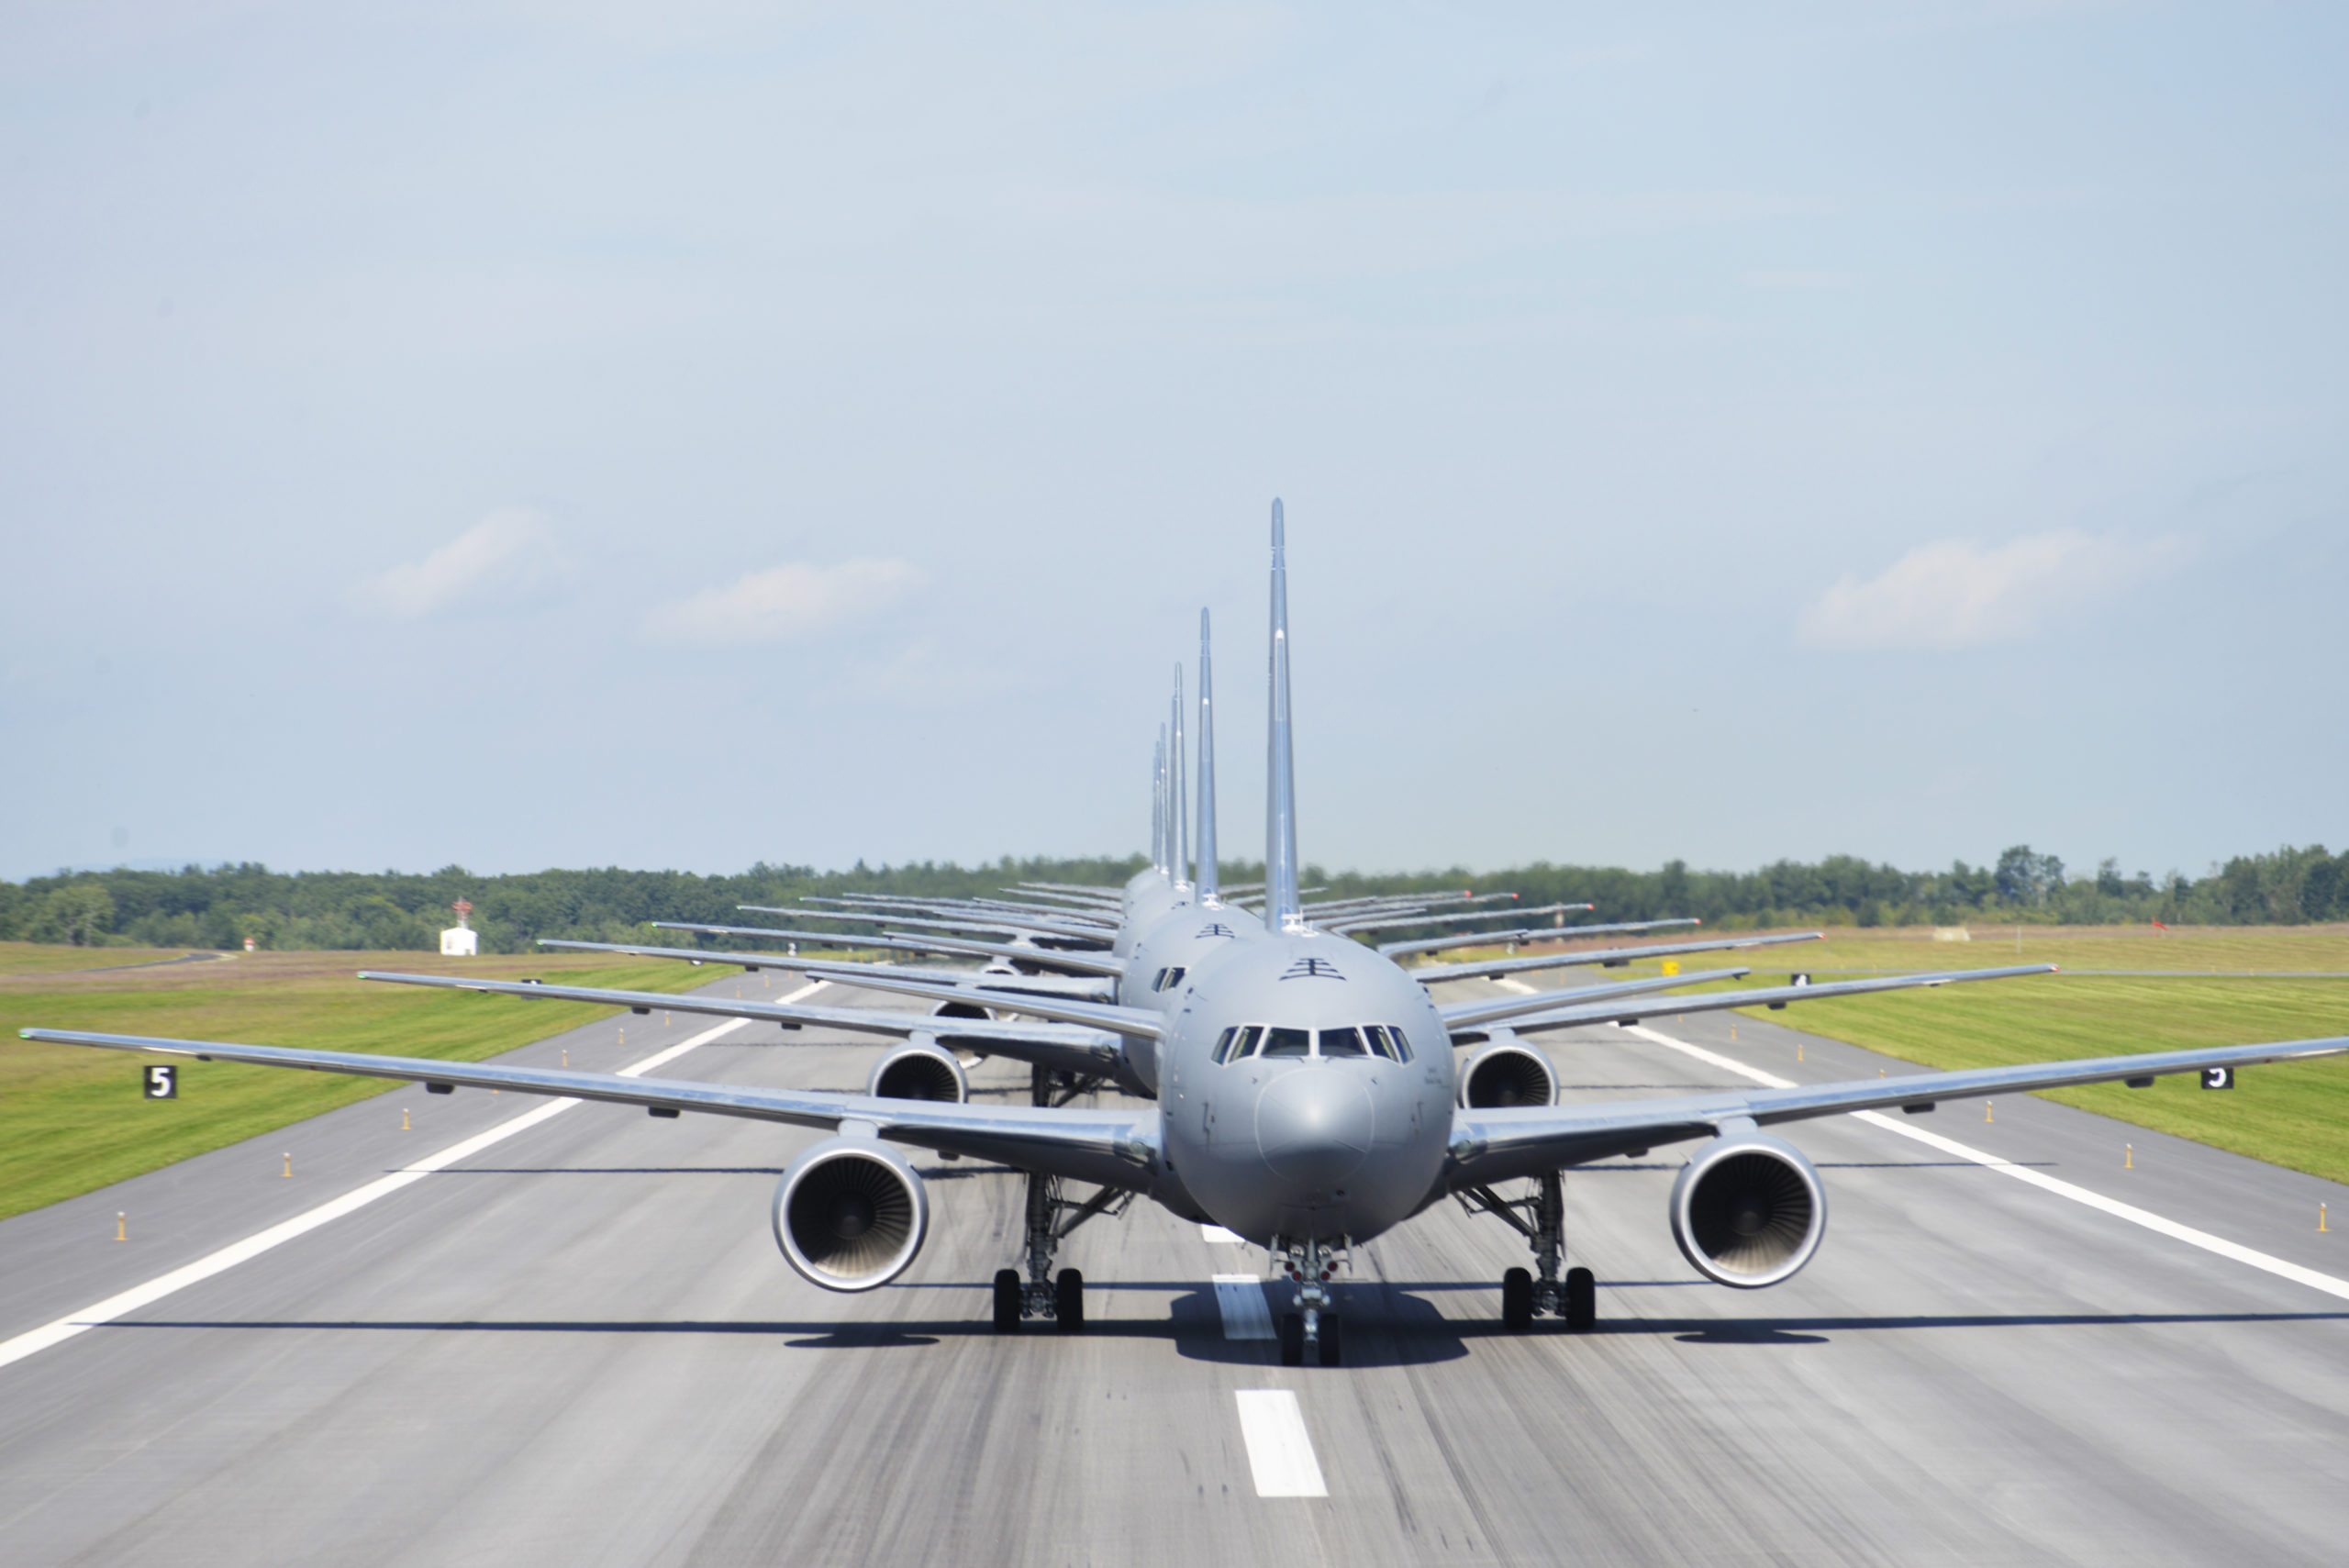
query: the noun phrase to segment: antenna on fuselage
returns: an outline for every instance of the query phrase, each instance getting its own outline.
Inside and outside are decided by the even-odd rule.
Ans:
[[[1284,507],[1277,497],[1272,504],[1272,538],[1269,727],[1265,920],[1268,928],[1286,933],[1304,933],[1308,929],[1302,909],[1296,836],[1290,690],[1290,672],[1286,581]]]
[[[1183,714],[1183,672],[1178,662],[1174,674],[1170,759],[1174,835],[1174,885],[1178,892],[1187,891],[1190,884],[1187,778],[1185,764]]]
[[[1209,617],[1208,609],[1201,609],[1198,689],[1198,767],[1197,896],[1202,906],[1220,906],[1217,843]]]

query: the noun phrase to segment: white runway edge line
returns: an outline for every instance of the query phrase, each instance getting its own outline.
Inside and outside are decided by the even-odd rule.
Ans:
[[[1875,1111],[1852,1112],[1854,1118],[2215,1254],[2343,1299],[2349,1299],[2348,1281],[2283,1260],[2051,1176]],[[1625,1031],[1769,1087],[1787,1088],[1798,1085],[1719,1053],[1672,1038],[1641,1025],[1626,1025]]]
[[[1273,1340],[1274,1332],[1262,1279],[1254,1274],[1232,1273],[1214,1275],[1212,1280],[1227,1340]]]
[[[1257,1494],[1264,1497],[1327,1497],[1328,1489],[1315,1455],[1296,1394],[1285,1389],[1235,1391],[1240,1418]]]
[[[67,1316],[0,1342],[1,1368],[216,1275],[369,1205],[416,1182],[584,1103],[573,1098],[557,1098],[524,1114],[450,1146],[420,1161],[173,1271]],[[751,1020],[738,1018],[713,1028],[620,1070],[620,1076],[640,1076],[699,1047],[745,1027]],[[828,983],[818,981],[782,998],[786,1003],[800,1000]]]

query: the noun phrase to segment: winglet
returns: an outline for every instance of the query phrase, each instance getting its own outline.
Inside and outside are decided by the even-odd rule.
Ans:
[[[1173,882],[1177,892],[1187,891],[1191,882],[1189,861],[1188,792],[1185,759],[1183,719],[1183,671],[1178,660],[1174,668],[1170,760],[1172,785],[1174,864]]]
[[[1209,614],[1204,606],[1201,613],[1198,688],[1198,780],[1197,885],[1199,901],[1207,906],[1220,905],[1217,844]]]
[[[1276,497],[1272,506],[1271,622],[1266,871],[1267,885],[1264,913],[1267,925],[1282,932],[1300,933],[1307,929],[1301,899],[1296,836],[1284,518],[1283,503]]]

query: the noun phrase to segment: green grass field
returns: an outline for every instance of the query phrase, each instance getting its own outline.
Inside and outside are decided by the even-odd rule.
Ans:
[[[99,968],[176,958],[184,950],[80,949],[0,942],[0,1218],[58,1201],[393,1088],[384,1081],[183,1061],[181,1099],[151,1102],[139,1098],[139,1064],[156,1058],[19,1040],[17,1029],[33,1026],[392,1053],[474,1062],[608,1014],[587,1006],[362,983],[352,977],[362,967],[491,976],[556,975],[572,984],[683,992],[726,972],[673,962],[585,955],[500,956],[464,960],[414,953],[265,952],[228,960],[96,972]]]
[[[1969,942],[1939,942],[1922,929],[1831,929],[1828,940],[1739,954],[1685,956],[1686,971],[1751,964],[1750,984],[1783,984],[1788,972],[1808,970],[1823,982],[1843,974],[1952,970],[2053,962],[2065,973],[1794,1005],[1781,1011],[1748,1010],[1752,1016],[1935,1068],[1956,1069],[2192,1047],[2349,1035],[2349,979],[2281,978],[2287,972],[2349,972],[2349,927],[2110,929],[2024,927],[2019,953],[2013,927],[1976,929]],[[2232,1092],[2204,1092],[2193,1077],[2165,1077],[2144,1091],[2101,1085],[2048,1092],[2047,1098],[2332,1179],[2349,1183],[2349,1056],[2341,1059],[2244,1070]],[[1520,977],[1550,987],[1577,984],[1570,969]],[[1656,973],[1653,962],[1606,973],[1610,976]],[[1776,1065],[1748,1050],[1757,1067]],[[2099,975],[2094,970],[2156,973]]]

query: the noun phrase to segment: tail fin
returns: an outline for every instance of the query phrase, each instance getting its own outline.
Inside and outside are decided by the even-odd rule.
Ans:
[[[1185,757],[1183,717],[1183,672],[1178,661],[1175,666],[1172,717],[1170,762],[1172,786],[1171,797],[1174,858],[1172,878],[1177,891],[1187,891],[1191,881],[1189,864],[1188,793]]]
[[[1163,727],[1154,754],[1152,859],[1153,866],[1163,873],[1166,871],[1168,858],[1165,851],[1167,806],[1165,734]]]
[[[1211,906],[1220,903],[1217,842],[1209,618],[1208,609],[1201,609],[1198,686],[1198,776],[1197,887],[1199,902]]]
[[[1284,508],[1276,497],[1272,507],[1271,621],[1266,874],[1266,926],[1282,932],[1303,932],[1307,928],[1301,904],[1296,832],[1290,697],[1290,669],[1286,580]]]

